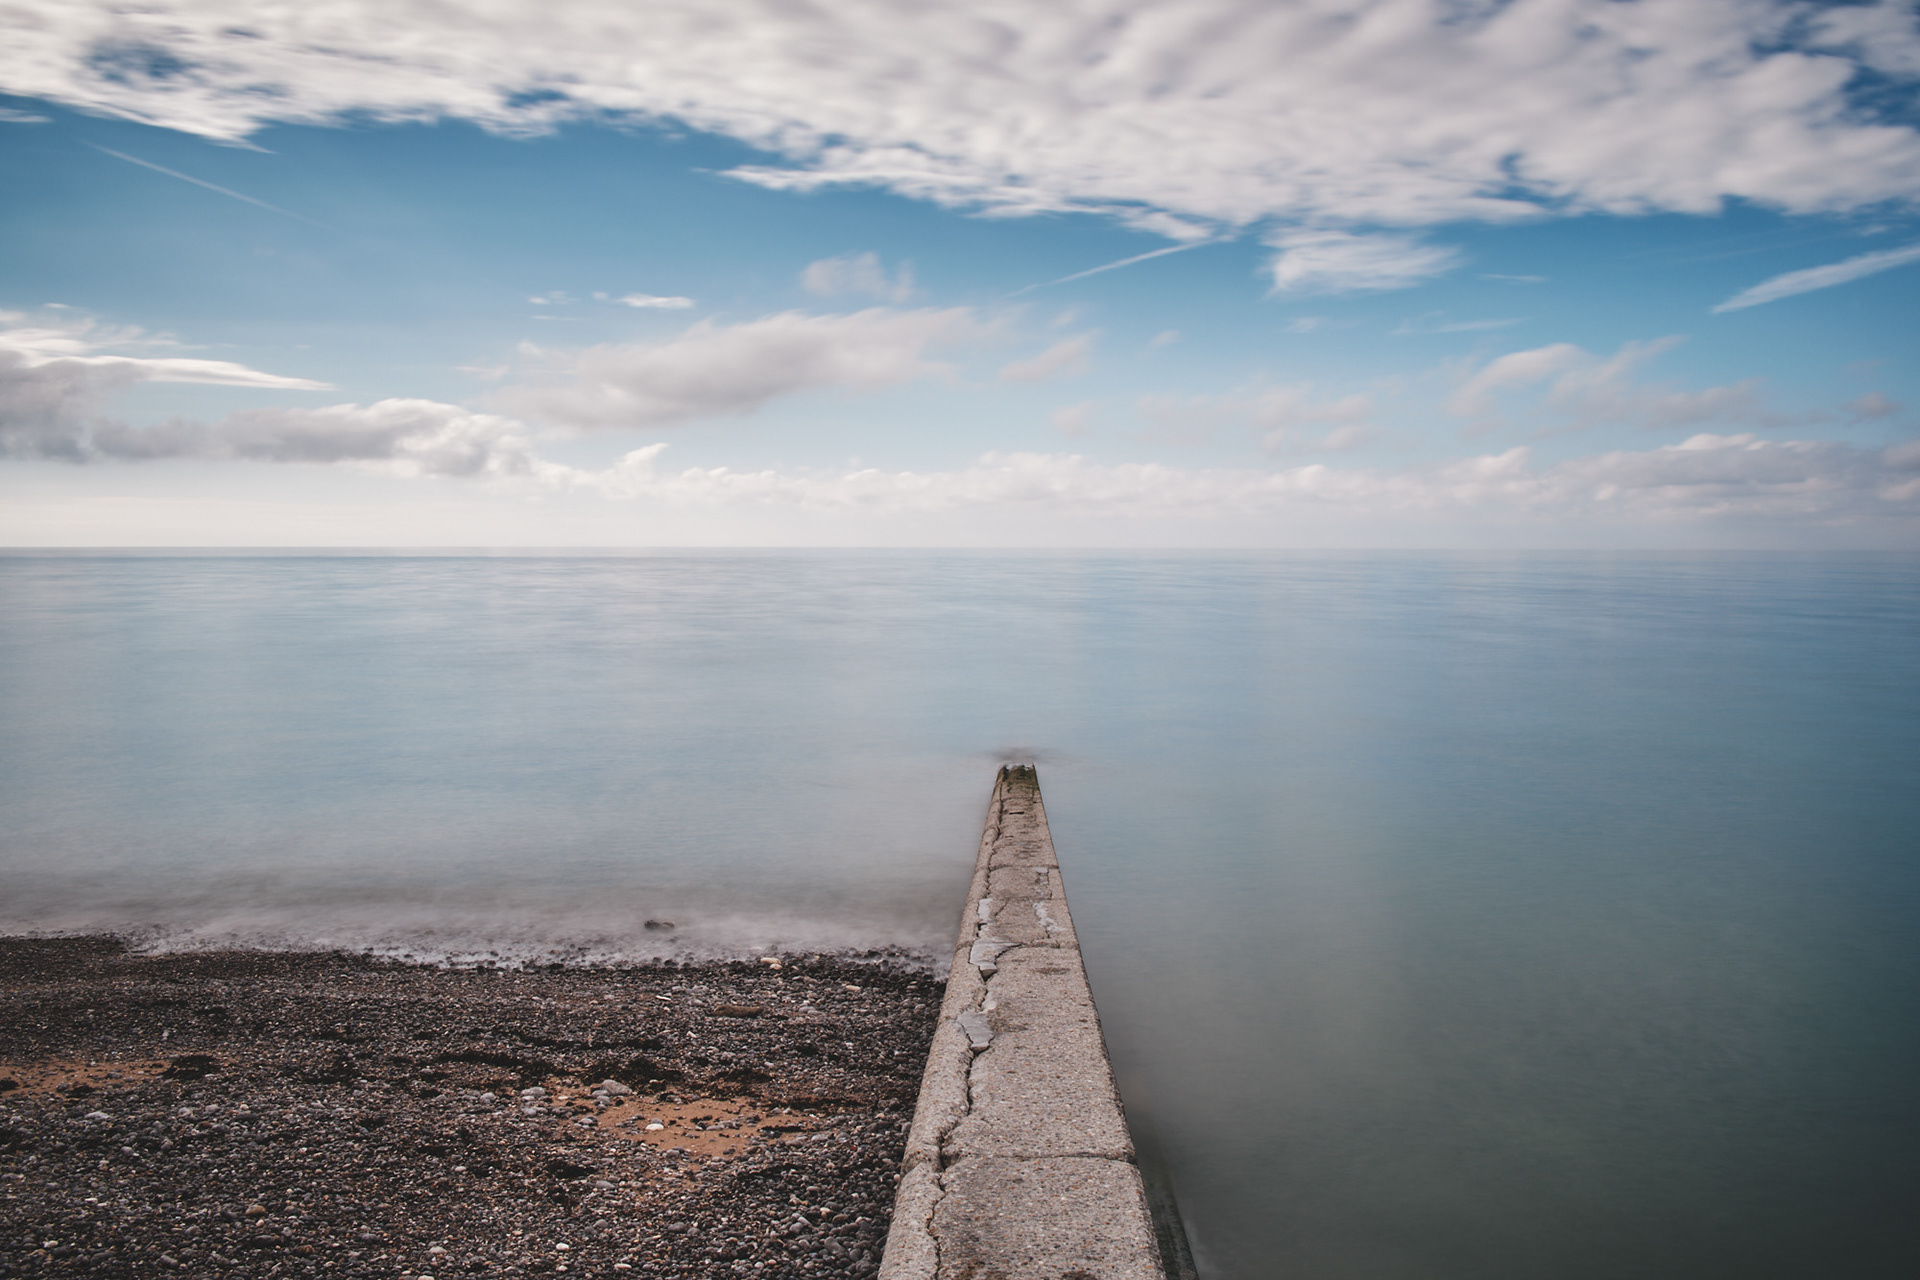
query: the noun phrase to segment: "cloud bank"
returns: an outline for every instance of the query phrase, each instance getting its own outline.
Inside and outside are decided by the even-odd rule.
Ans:
[[[87,317],[64,311],[47,320],[37,322],[21,312],[0,311],[0,357],[13,356],[15,372],[55,362],[76,368],[118,371],[120,384],[143,381],[291,390],[325,390],[329,383],[268,373],[237,363],[192,357],[136,355],[135,350],[178,349],[179,343],[132,328],[109,329]]]
[[[1022,507],[1077,518],[1276,516],[1335,511],[1357,517],[1588,520],[1637,523],[1745,520],[1838,526],[1893,521],[1910,528],[1920,517],[1920,440],[1876,450],[1839,443],[1762,440],[1751,434],[1702,434],[1662,448],[1610,452],[1537,467],[1527,447],[1415,467],[1180,468],[1156,463],[1105,465],[1071,453],[994,453],[955,470],[749,470],[663,467],[664,442],[634,450],[604,469],[570,467],[537,457],[528,430],[512,419],[424,400],[242,412],[209,424],[178,420],[138,429],[97,416],[100,400],[136,380],[126,369],[58,361],[30,367],[11,353],[0,355],[0,456],[92,463],[192,459],[340,465],[400,476],[461,478],[494,482],[533,493],[566,493],[679,507],[787,507],[891,514]],[[1307,427],[1362,428],[1370,406],[1360,397],[1316,403],[1302,389],[1281,389],[1250,405],[1277,435]]]
[[[1920,441],[1881,450],[1832,443],[1761,440],[1750,434],[1700,434],[1681,443],[1642,451],[1617,451],[1536,467],[1527,447],[1400,470],[1315,464],[1279,470],[1178,468],[1155,463],[1103,465],[1073,454],[988,454],[963,469],[928,472],[857,470],[830,473],[695,467],[675,472],[660,466],[665,444],[634,451],[609,470],[558,477],[554,482],[615,497],[681,505],[790,506],[886,513],[1029,507],[1086,518],[1261,516],[1338,511],[1350,516],[1682,522],[1746,519],[1840,525],[1889,520],[1911,523],[1920,513]]]
[[[851,314],[822,316],[791,312],[731,326],[702,321],[667,342],[602,345],[551,357],[555,365],[545,383],[503,390],[494,398],[501,407],[553,424],[578,429],[609,429],[671,425],[697,419],[748,414],[776,397],[814,388],[868,390],[952,373],[952,366],[927,358],[930,348],[977,338],[986,328],[968,308],[902,310],[872,308]]]
[[[169,341],[76,318],[36,325],[17,315],[0,334],[0,457],[86,464],[147,463],[176,459],[340,466],[394,476],[472,480],[519,496],[574,495],[676,508],[786,508],[883,514],[1030,510],[1070,519],[1287,517],[1336,512],[1344,519],[1634,523],[1760,521],[1779,527],[1880,525],[1920,531],[1920,439],[1883,447],[1763,438],[1749,431],[1698,433],[1679,443],[1539,463],[1526,446],[1407,466],[1179,467],[1156,463],[1103,464],[1073,453],[989,453],[964,466],[939,470],[669,468],[665,442],[646,445],[601,468],[566,465],[540,456],[537,433],[519,417],[415,398],[313,407],[254,408],[207,422],[179,418],[139,428],[106,415],[110,400],[143,381],[175,376],[237,378],[243,386],[311,388],[319,384],[186,357],[107,354],[107,346],[167,348]],[[992,331],[969,309],[873,309],[841,316],[777,315],[731,327],[705,322],[664,343],[597,347],[554,360],[555,383],[511,390],[547,423],[576,428],[656,426],[751,409],[774,396],[816,387],[876,387],[950,372],[927,353],[944,343],[976,340]],[[1635,374],[1675,340],[1628,343],[1608,357],[1566,343],[1507,353],[1460,374],[1449,409],[1476,421],[1497,414],[1499,397],[1521,390],[1564,417],[1669,428],[1711,423],[1793,424],[1762,413],[1752,384],[1685,392],[1639,382]],[[1252,433],[1269,452],[1340,452],[1378,432],[1370,395],[1326,395],[1301,385],[1264,387],[1224,396],[1141,400],[1140,415],[1175,426],[1228,424]],[[1085,352],[1083,334],[1025,363],[1057,372]],[[1887,420],[1900,407],[1877,393],[1846,407],[1853,420]],[[1070,434],[1087,431],[1091,402],[1061,410],[1054,425]]]
[[[907,6],[876,0],[659,0],[623,7],[592,0],[462,7],[456,20],[432,0],[312,0],[298,5],[242,0],[17,0],[0,12],[0,90],[230,140],[274,122],[461,119],[523,133],[582,118],[670,120],[744,140],[776,158],[734,176],[780,189],[856,182],[943,204],[1009,214],[1091,209],[1180,240],[1259,223],[1393,227],[1566,212],[1712,211],[1732,197],[1810,213],[1920,195],[1920,134],[1848,95],[1862,68],[1898,85],[1920,76],[1914,9],[1896,1],[1815,10],[1793,0],[1522,0],[1493,4],[1416,0],[1337,0],[1280,6],[1261,0],[1098,0],[1042,7],[1010,0]]]
[[[1265,452],[1343,452],[1369,442],[1379,433],[1372,420],[1376,411],[1372,396],[1358,392],[1331,399],[1321,397],[1310,384],[1265,387],[1228,395],[1179,397],[1147,395],[1135,404],[1139,414],[1150,422],[1176,429],[1225,425],[1249,427],[1260,433],[1260,445]]]
[[[1802,426],[1827,419],[1825,414],[1787,415],[1766,408],[1760,395],[1761,379],[1693,390],[1639,380],[1640,369],[1684,340],[1668,337],[1650,341],[1628,341],[1610,356],[1600,356],[1566,342],[1506,354],[1488,361],[1463,379],[1446,402],[1447,411],[1486,430],[1503,425],[1500,402],[1506,393],[1540,387],[1542,395],[1528,407],[1528,418],[1543,429],[1564,431],[1626,425],[1648,430],[1690,429],[1711,424],[1772,428]]]
[[[13,353],[0,352],[0,457],[88,463],[197,459],[319,464],[351,464],[402,476],[539,477],[552,468],[534,457],[526,430],[515,421],[426,400],[390,399],[368,406],[338,405],[315,409],[255,409],[233,414],[211,424],[179,419],[140,429],[99,414],[103,401],[140,381],[137,373],[122,366],[59,361],[29,366]]]

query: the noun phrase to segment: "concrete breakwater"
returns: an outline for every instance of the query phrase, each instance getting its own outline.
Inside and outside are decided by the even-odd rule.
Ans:
[[[1034,767],[1006,766],[996,782],[943,1004],[903,1159],[903,1171],[880,1275],[886,1280],[1161,1280],[1167,1275],[1067,906]]]

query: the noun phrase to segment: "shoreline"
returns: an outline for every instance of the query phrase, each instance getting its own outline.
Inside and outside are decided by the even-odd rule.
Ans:
[[[0,1189],[10,1230],[0,1234],[0,1275],[393,1276],[641,1275],[662,1277],[871,1275],[879,1267],[905,1135],[944,985],[911,956],[762,956],[754,960],[650,962],[610,967],[440,967],[339,952],[188,951],[141,956],[113,937],[0,937],[0,1082]]]

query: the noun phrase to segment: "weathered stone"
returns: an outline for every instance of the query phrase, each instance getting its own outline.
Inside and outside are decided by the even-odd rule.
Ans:
[[[1088,1158],[965,1160],[941,1176],[943,1193],[932,1214],[931,1231],[938,1245],[938,1278],[1001,1276],[1050,1280],[1077,1274],[1104,1280],[1164,1280],[1139,1171],[1125,1161]]]
[[[1003,768],[991,802],[946,993],[906,1150],[892,1225],[880,1270],[881,1280],[970,1280],[975,1277],[1090,1277],[1099,1280],[1158,1280],[1162,1276],[1151,1219],[1078,948],[1032,766]]]

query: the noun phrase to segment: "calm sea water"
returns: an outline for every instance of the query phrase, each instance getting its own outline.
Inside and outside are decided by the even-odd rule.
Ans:
[[[417,955],[598,958],[767,946],[944,949],[963,894],[995,765],[1036,758],[1093,981],[1135,1126],[1162,1148],[1205,1276],[1323,1280],[1920,1275],[1920,558],[1829,556],[1042,556],[716,553],[615,558],[0,556],[0,930],[118,928],[157,945],[342,945]]]

